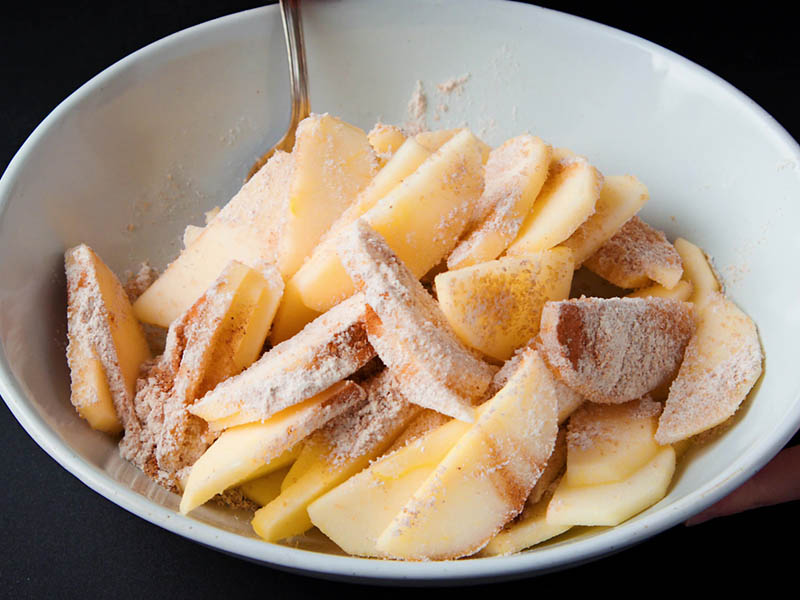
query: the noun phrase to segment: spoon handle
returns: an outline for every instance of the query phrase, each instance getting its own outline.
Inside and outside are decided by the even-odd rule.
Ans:
[[[300,0],[280,0],[280,5],[289,62],[289,70],[292,102],[291,129],[295,128],[300,121],[310,114],[310,105],[308,87],[307,66],[300,10]]]

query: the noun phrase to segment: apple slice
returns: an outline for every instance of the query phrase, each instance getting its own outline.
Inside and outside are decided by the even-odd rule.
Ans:
[[[214,430],[269,418],[274,414],[317,394],[356,371],[374,357],[374,350],[368,341],[364,322],[365,304],[363,295],[356,295],[321,316],[310,324],[299,334],[271,349],[242,373],[223,382],[210,391],[190,408],[190,412],[208,421]]]
[[[559,247],[530,255],[507,257],[436,275],[435,286],[439,304],[449,323],[464,343],[498,361],[505,361],[537,335],[543,306],[547,301],[567,299],[574,270],[571,250]]]
[[[681,258],[684,270],[684,278],[692,284],[693,291],[688,300],[693,303],[698,311],[706,304],[712,293],[721,291],[721,286],[706,255],[700,248],[684,239],[679,238],[675,240],[674,246]]]
[[[279,151],[252,177],[198,236],[143,294],[134,302],[134,311],[140,320],[166,328],[201,296],[232,259],[252,267],[274,262],[281,219],[275,217],[285,212],[286,199],[294,171],[294,161],[291,155]]]
[[[551,162],[549,174],[530,212],[523,223],[517,236],[507,250],[507,255],[517,255],[549,249],[567,240],[593,213],[603,185],[603,176],[582,157],[574,157]]]
[[[418,280],[440,261],[452,250],[463,231],[483,190],[483,170],[479,140],[467,129],[457,133],[399,185],[361,217],[385,238],[388,244]]]
[[[653,228],[634,215],[615,235],[584,262],[585,266],[593,272],[621,288],[639,288],[649,285],[653,280],[669,289],[675,286],[682,276],[683,268],[680,255],[662,232]]]
[[[367,135],[368,140],[372,147],[378,160],[379,166],[384,166],[401,146],[406,141],[406,137],[398,127],[381,123],[377,123],[370,131]]]
[[[531,547],[558,536],[572,528],[572,525],[554,524],[547,521],[547,512],[549,503],[553,496],[557,483],[548,489],[539,502],[530,507],[526,506],[518,520],[511,523],[494,537],[480,552],[480,556],[494,556],[509,555]]]
[[[523,135],[511,139],[492,151],[486,164],[484,177],[485,183],[484,190],[476,205],[472,218],[474,224],[468,234],[456,247],[447,259],[448,269],[457,269],[494,259],[501,255],[516,237],[523,222],[529,212],[547,177],[552,149],[540,139],[530,135]]]
[[[67,284],[67,301],[68,337],[67,358],[71,374],[71,402],[78,412],[92,427],[108,433],[118,433],[122,428],[138,424],[133,402],[136,382],[140,365],[151,357],[149,349],[141,326],[135,317],[126,292],[117,278],[89,246],[82,244],[65,252],[65,265]]]
[[[549,526],[616,526],[653,505],[664,497],[674,474],[676,461],[674,449],[670,446],[665,446],[646,464],[627,478],[619,482],[581,486],[572,486],[563,478],[548,506],[546,519]]]
[[[370,462],[382,454],[417,412],[419,408],[410,404],[396,391],[391,372],[384,371],[364,384],[368,394],[366,401],[344,413],[310,436],[306,441],[296,464],[300,464],[286,486],[281,486],[280,495],[256,513],[252,522],[253,528],[259,536],[268,541],[275,541],[301,534],[313,526],[306,507],[315,499],[368,466]]]
[[[710,292],[699,315],[697,331],[690,341],[676,379],[672,383],[664,410],[659,422],[656,439],[660,444],[674,443],[707,430],[725,421],[733,415],[762,373],[762,351],[754,322],[720,292]]]
[[[568,426],[568,439],[566,482],[572,486],[592,485],[620,481],[627,478],[653,458],[661,448],[654,438],[662,405],[646,397],[622,404],[608,405],[586,403],[571,416]]]
[[[362,130],[329,115],[310,115],[298,125],[293,153],[295,168],[288,196],[288,204],[283,231],[280,237],[277,264],[285,279],[290,278],[310,254],[322,236],[347,207],[355,201],[361,191],[365,189],[375,174],[377,167],[375,156],[366,134]]]
[[[693,286],[688,280],[680,280],[673,288],[668,289],[660,284],[654,284],[651,286],[637,290],[627,295],[626,297],[637,298],[655,297],[670,298],[684,302],[689,301],[693,291]]]
[[[529,493],[540,476],[553,449],[558,431],[556,401],[552,394],[540,394],[541,371],[546,368],[536,352],[530,348],[523,358],[520,366],[501,390],[481,407],[480,415],[473,426],[464,434],[379,537],[376,547],[391,557],[418,560],[452,559],[473,554],[487,544],[502,527],[522,510]]]
[[[377,539],[412,496],[469,427],[467,423],[456,420],[451,421],[414,439],[395,451],[379,459],[367,468],[326,493],[310,504],[307,510],[312,523],[349,554],[358,556],[385,557],[385,553],[377,549]]]
[[[410,402],[468,421],[473,419],[473,402],[478,401],[491,381],[493,369],[475,356],[461,343],[450,327],[438,304],[421,285],[415,276],[393,252],[382,237],[360,218],[341,239],[338,251],[343,264],[357,288],[362,289],[367,305],[366,321],[368,338],[383,363],[394,373],[402,394]]]
[[[239,486],[239,489],[245,497],[260,506],[264,506],[276,498],[280,493],[281,483],[291,467],[285,466],[268,474],[244,483]]]
[[[304,305],[318,312],[324,312],[354,293],[353,284],[343,267],[336,251],[337,234],[366,212],[410,175],[430,156],[430,152],[424,148],[413,139],[408,139],[396,152],[357,200],[332,226],[331,231],[315,249],[311,257],[298,271],[291,280],[297,287],[299,297]]]
[[[283,467],[295,459],[292,450],[297,443],[330,420],[363,400],[365,396],[364,390],[350,381],[343,381],[307,400],[279,412],[266,421],[239,426],[226,430],[192,466],[180,505],[180,512],[184,515],[225,490]]]
[[[465,130],[465,128],[455,128],[457,129],[426,131],[415,134],[416,141],[431,152],[435,152],[454,137]],[[480,147],[482,162],[485,164],[488,160],[491,151],[491,147],[483,141],[478,140]]]
[[[623,403],[643,396],[672,377],[683,359],[683,353],[695,328],[691,305],[667,298],[584,298],[546,303],[542,312],[540,334],[540,346],[550,367],[561,381],[590,400],[600,403]]]
[[[606,176],[594,212],[562,245],[572,249],[576,268],[580,266],[622,228],[624,224],[642,208],[649,198],[649,193],[645,185],[634,176]]]
[[[540,383],[540,391],[545,390],[556,398],[559,425],[563,424],[584,402],[584,398],[556,378],[548,368],[540,369],[540,375],[543,379]],[[525,351],[517,351],[513,357],[504,363],[501,369],[496,373],[486,395],[487,399],[494,396],[508,381],[519,367]],[[537,349],[538,344],[531,345]],[[542,353],[536,350],[541,358]],[[540,365],[547,365],[541,361]]]

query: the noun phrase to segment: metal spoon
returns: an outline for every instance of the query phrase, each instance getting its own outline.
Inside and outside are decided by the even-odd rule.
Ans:
[[[262,167],[275,152],[281,150],[289,152],[294,148],[296,129],[300,121],[310,115],[310,104],[308,90],[307,69],[300,11],[300,0],[279,0],[288,57],[292,107],[290,123],[286,132],[282,138],[259,159],[255,162],[247,176],[248,180]]]

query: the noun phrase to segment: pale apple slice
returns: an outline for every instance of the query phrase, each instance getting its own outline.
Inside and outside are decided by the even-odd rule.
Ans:
[[[435,287],[440,307],[453,329],[465,344],[498,361],[508,360],[516,350],[526,345],[538,332],[541,313],[546,301],[568,299],[574,269],[571,250],[558,247],[537,253],[503,258],[439,274],[435,279]]]
[[[399,127],[382,123],[377,123],[370,131],[367,136],[377,158],[379,166],[383,166],[387,163],[406,140],[406,136]]]
[[[691,305],[667,298],[581,298],[547,303],[542,312],[540,332],[541,347],[544,356],[552,370],[561,381],[590,400],[600,403],[621,403],[641,397],[671,378],[682,361],[684,351],[695,328]]]
[[[421,132],[415,135],[415,140],[431,152],[435,152],[454,137],[465,130],[465,128],[456,128],[454,129],[427,131]],[[487,163],[492,148],[482,140],[478,140],[483,164]]]
[[[358,556],[385,557],[385,553],[377,549],[377,539],[412,496],[469,427],[467,423],[456,420],[451,421],[414,439],[395,451],[377,460],[369,467],[323,495],[309,505],[307,510],[312,523],[334,542],[349,554]]]
[[[299,297],[305,306],[318,312],[324,312],[354,293],[353,284],[343,267],[336,251],[337,234],[374,206],[382,198],[414,172],[430,156],[430,152],[413,139],[408,139],[400,147],[357,200],[333,225],[330,232],[315,249],[311,257],[298,271],[291,280],[297,288]]]
[[[640,298],[655,297],[670,298],[681,301],[690,301],[693,291],[693,286],[688,280],[680,280],[673,288],[668,289],[660,284],[654,284],[651,286],[636,290],[625,297]]]
[[[322,315],[322,313],[309,308],[303,303],[295,277],[286,282],[284,293],[276,313],[269,337],[270,345],[276,346],[288,340],[299,332],[307,325]]]
[[[646,186],[634,176],[605,176],[601,191],[595,207],[595,213],[586,220],[562,245],[572,249],[576,268],[580,266],[619,231],[627,221],[637,213],[649,199],[649,193]]]
[[[656,440],[662,444],[673,443],[698,434],[724,422],[734,414],[762,373],[762,353],[757,330],[753,321],[732,302],[719,292],[710,292],[699,315],[697,330],[689,344],[678,374],[670,387],[669,394],[656,434]]]
[[[312,114],[298,125],[293,153],[295,168],[288,196],[288,204],[282,233],[279,240],[277,265],[285,279],[290,278],[300,267],[323,235],[348,206],[352,204],[373,178],[377,168],[375,155],[364,131],[327,114],[319,115]]]
[[[540,393],[550,393],[556,399],[559,425],[563,424],[585,401],[581,395],[559,381],[546,366],[539,371],[542,378],[540,385]],[[519,367],[524,351],[518,351],[513,357],[505,362],[500,370],[496,373],[490,386],[486,393],[486,398],[491,398],[507,383],[509,379]],[[547,364],[543,361],[539,364],[543,366]],[[533,344],[537,349],[539,344]],[[542,353],[538,351],[540,358]]]
[[[124,427],[138,425],[133,402],[136,382],[140,365],[151,357],[142,327],[135,317],[126,292],[115,275],[89,246],[82,244],[65,252],[65,267],[67,283],[67,325],[68,335],[67,358],[72,378],[71,401],[80,415],[93,427],[109,433],[117,433]]]
[[[540,373],[545,368],[536,352],[529,348],[517,370],[498,394],[481,406],[480,415],[473,426],[465,433],[378,538],[377,548],[391,557],[418,560],[450,559],[471,555],[479,550],[522,510],[529,493],[540,476],[553,449],[558,431],[556,401],[552,395],[539,393]]]
[[[586,403],[571,416],[568,426],[566,482],[572,486],[592,485],[620,481],[628,477],[651,460],[661,449],[654,437],[661,411],[661,404],[647,397],[622,404],[606,405]]]
[[[244,483],[239,486],[239,489],[245,497],[259,506],[264,506],[273,500],[280,494],[281,484],[290,468],[289,466],[285,466],[268,474]]]
[[[563,478],[548,505],[546,520],[550,526],[616,526],[653,505],[665,496],[673,476],[676,462],[675,452],[671,446],[664,446],[650,461],[627,478],[618,482],[594,485],[572,486]]]
[[[481,159],[479,140],[468,130],[462,130],[455,135],[398,186],[361,217],[385,238],[390,248],[399,256],[416,278],[420,278],[452,251],[465,228],[483,188],[483,165]]]
[[[507,255],[517,255],[549,249],[567,240],[593,213],[603,185],[603,177],[598,170],[581,157],[574,157],[551,163],[548,177],[535,201],[532,209],[524,221],[516,238],[508,248]]]
[[[368,341],[364,323],[365,303],[363,295],[356,295],[321,316],[306,327],[301,333],[274,347],[242,373],[223,382],[210,391],[190,408],[191,412],[209,422],[212,428],[226,427],[270,418],[274,414],[323,391],[335,383],[352,374],[374,357],[374,351]]]
[[[387,451],[388,454],[407,445],[412,441],[441,426],[453,420],[448,416],[431,409],[421,409],[419,413],[413,418],[409,424],[394,441]]]
[[[662,232],[653,228],[636,216],[632,216],[616,234],[583,263],[593,272],[621,288],[640,288],[650,285],[653,280],[669,289],[675,286],[682,276],[683,268],[680,255]]]
[[[185,514],[227,489],[285,466],[295,459],[291,449],[300,441],[330,420],[363,400],[365,393],[358,385],[348,381],[343,381],[307,400],[283,410],[264,422],[243,425],[226,430],[192,466],[180,505],[181,514]]]
[[[241,189],[199,235],[142,295],[135,301],[134,310],[140,320],[166,328],[201,296],[232,259],[253,267],[273,262],[276,255],[281,219],[276,217],[285,213],[288,192],[294,174],[294,161],[291,155],[278,151]]]
[[[684,278],[692,284],[693,291],[688,300],[693,303],[698,311],[706,304],[712,293],[721,291],[721,286],[705,253],[695,245],[682,238],[675,239],[674,246],[681,258],[684,270]]]
[[[557,483],[551,487],[535,505],[525,508],[518,520],[513,522],[494,537],[480,552],[480,556],[493,556],[510,555],[544,542],[560,535],[571,529],[572,525],[554,524],[547,521],[547,512],[549,503],[553,496]]]
[[[189,224],[185,228],[183,236],[183,242],[184,248],[187,248],[193,244],[201,235],[205,228]]]
[[[457,269],[494,259],[501,255],[516,237],[546,179],[551,156],[551,148],[540,139],[530,135],[523,135],[511,139],[492,151],[486,164],[484,177],[485,183],[484,190],[475,207],[472,218],[473,225],[467,235],[456,247],[447,259],[448,269]]]
[[[338,250],[344,266],[357,288],[362,289],[367,305],[367,337],[381,360],[395,375],[401,392],[408,401],[467,421],[473,420],[472,403],[479,400],[491,381],[493,369],[475,356],[461,343],[450,327],[438,304],[421,285],[416,277],[392,251],[385,240],[360,218],[341,238]]]
[[[122,431],[122,425],[117,415],[103,366],[96,354],[88,354],[91,350],[85,345],[71,342],[68,356],[71,372],[71,400],[80,416],[86,420],[92,428],[101,431],[111,434],[116,434]]]
[[[301,534],[313,526],[306,507],[315,499],[365,468],[386,450],[419,409],[405,400],[397,391],[390,372],[386,371],[365,382],[367,399],[330,422],[306,440],[297,463],[301,464],[287,485],[282,488],[279,496],[255,513],[252,524],[257,534],[267,541],[275,541]]]
[[[509,523],[480,551],[479,556],[490,556],[511,554],[545,541],[566,531],[570,527],[549,525],[546,520],[547,506],[563,474],[567,456],[566,429],[560,427],[553,452],[549,458],[545,469],[526,500],[525,507],[518,517]]]

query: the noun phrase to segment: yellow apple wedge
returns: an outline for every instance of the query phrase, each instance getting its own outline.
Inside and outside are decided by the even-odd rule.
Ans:
[[[140,320],[166,328],[201,296],[231,260],[236,260],[253,268],[274,261],[281,219],[275,217],[283,213],[294,170],[294,161],[291,155],[279,151],[251,178],[197,237],[143,294],[134,302],[134,311]]]
[[[285,466],[296,458],[292,451],[296,444],[327,422],[363,399],[364,393],[360,387],[349,381],[337,383],[327,390],[305,401],[285,409],[263,422],[253,423],[227,429],[193,465],[186,483],[180,506],[181,513],[185,514],[227,489]]]
[[[376,461],[369,467],[323,495],[309,505],[307,510],[312,523],[347,553],[358,556],[385,557],[385,553],[377,549],[377,539],[412,496],[469,427],[467,422],[452,420],[410,441],[405,445]]]
[[[599,171],[582,158],[577,157],[551,163],[549,174],[530,212],[523,223],[516,238],[508,248],[507,255],[516,255],[549,249],[568,239],[593,213],[602,188],[603,178]]]
[[[457,269],[494,259],[501,255],[516,237],[523,222],[530,211],[546,179],[551,156],[551,148],[540,139],[530,135],[523,135],[508,140],[498,148],[492,150],[485,168],[485,183],[484,190],[476,205],[472,218],[474,224],[464,239],[460,241],[448,258],[447,265],[449,269]]]
[[[548,505],[546,520],[550,526],[615,526],[634,516],[656,503],[665,496],[675,470],[676,459],[674,449],[670,446],[663,446],[651,460],[627,478],[618,482],[581,486],[572,486],[563,478]]]
[[[122,432],[122,425],[115,410],[108,383],[101,361],[93,354],[82,354],[89,349],[83,345],[75,344],[69,354],[71,373],[71,400],[80,416],[86,420],[92,428],[111,434]]]
[[[553,449],[558,429],[556,400],[551,394],[539,393],[540,369],[545,368],[536,350],[528,349],[517,370],[499,392],[482,406],[475,424],[464,434],[379,537],[376,547],[391,557],[416,560],[450,559],[470,555],[479,550],[522,510],[529,493],[540,476]]]
[[[677,376],[670,387],[668,398],[658,425],[656,440],[662,444],[678,442],[722,423],[734,414],[762,373],[762,353],[757,330],[753,321],[732,302],[719,292],[710,292],[699,314],[697,329],[688,346]]]
[[[677,238],[673,245],[680,256],[683,264],[684,273],[683,278],[692,284],[693,291],[688,300],[693,303],[698,311],[707,302],[712,293],[721,291],[721,286],[717,279],[706,255],[699,247],[682,238]]]
[[[459,133],[465,130],[464,128],[458,128],[454,129],[427,131],[421,132],[415,135],[416,141],[431,152],[435,152]],[[488,160],[492,148],[482,140],[478,140],[480,147],[482,162],[485,164]]]
[[[379,166],[383,167],[406,140],[405,134],[396,126],[378,123],[370,131],[367,135],[368,140],[374,151],[378,161]]]
[[[384,238],[392,249],[418,279],[424,275],[450,252],[464,229],[475,205],[483,190],[483,165],[481,159],[479,140],[467,129],[455,135],[400,184],[363,215],[363,219]]]
[[[67,358],[71,374],[71,401],[80,415],[94,428],[110,433],[117,433],[131,421],[136,421],[133,403],[136,382],[140,365],[151,357],[150,351],[141,326],[135,317],[127,295],[118,279],[93,250],[84,243],[65,252],[65,267],[67,283],[67,321],[68,337]]]
[[[297,281],[294,277],[286,282],[284,293],[275,316],[273,325],[269,335],[270,345],[275,346],[286,341],[298,333],[307,325],[323,314],[307,307],[302,300]]]
[[[545,303],[552,300],[563,300],[568,298],[574,269],[571,250],[558,247],[550,250],[519,256],[507,257],[452,271],[447,271],[436,276],[435,285],[439,304],[449,323],[464,343],[499,361],[506,360],[538,334],[540,316]]]
[[[544,495],[541,500],[531,507],[526,507],[519,519],[497,534],[480,552],[480,556],[496,556],[512,554],[533,546],[553,538],[571,529],[572,525],[554,524],[547,521],[547,508],[555,489],[550,489]]]
[[[364,402],[347,411],[310,436],[304,443],[300,454],[277,498],[255,513],[252,524],[257,534],[267,541],[275,541],[300,534],[313,527],[306,508],[312,501],[368,466],[370,462],[382,454],[419,411],[418,407],[411,405],[398,393],[391,372],[385,370],[364,382],[367,396]],[[365,431],[370,433],[365,436],[361,433]]]
[[[290,469],[290,466],[284,466],[258,478],[248,481],[240,485],[239,489],[245,497],[260,506],[264,506],[273,500],[280,494],[281,484]]]
[[[226,323],[222,326],[229,331],[223,331],[220,338],[226,340],[227,347],[218,350],[229,355],[234,367],[225,376],[233,375],[250,366],[260,355],[283,292],[284,284],[276,268],[270,265],[260,272],[236,261],[231,261],[221,274],[215,294],[232,294],[232,302],[226,316]]]
[[[220,383],[189,407],[189,411],[208,422],[212,430],[268,419],[278,412],[320,393],[354,373],[376,355],[367,338],[364,320],[366,308],[363,295],[355,295],[319,317],[306,327],[299,334],[272,348],[241,373]]]
[[[687,280],[681,280],[671,289],[666,288],[660,284],[654,284],[648,287],[639,289],[627,295],[626,297],[638,298],[655,297],[670,298],[682,301],[689,301],[693,291],[693,285]]]
[[[430,156],[430,152],[424,148],[413,139],[405,141],[350,208],[334,223],[330,232],[315,249],[311,257],[297,272],[292,279],[292,284],[297,288],[299,298],[306,307],[321,313],[348,297],[354,292],[353,284],[342,266],[336,251],[336,233],[360,217],[410,175]]]
[[[620,481],[627,478],[648,462],[659,452],[660,448],[654,437],[662,405],[646,397],[621,404],[605,404],[586,403],[571,416],[568,425],[566,482],[572,486],[590,485]]]
[[[580,266],[604,244],[616,234],[622,226],[642,208],[649,198],[649,193],[646,186],[634,176],[618,176],[605,177],[601,191],[595,207],[595,213],[586,220],[562,245],[572,249],[576,268]]]
[[[279,240],[277,265],[285,279],[290,278],[309,256],[321,237],[367,186],[375,174],[377,166],[375,157],[366,135],[362,130],[329,115],[310,115],[298,125],[293,153],[295,167],[289,191],[285,225]]]

